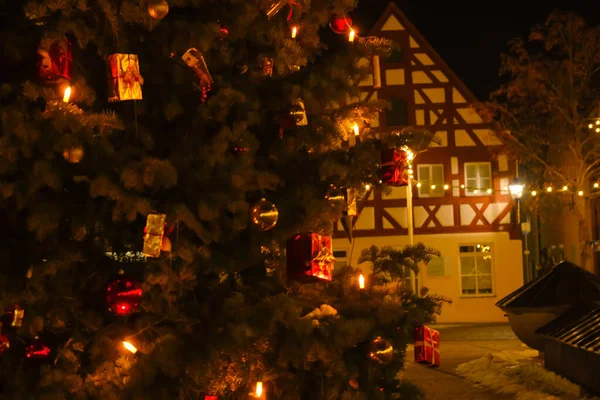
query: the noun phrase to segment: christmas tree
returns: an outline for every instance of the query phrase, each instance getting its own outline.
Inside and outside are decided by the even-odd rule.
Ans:
[[[381,137],[368,130],[368,121],[386,102],[360,100],[358,84],[372,68],[368,61],[389,55],[392,45],[384,39],[355,36],[349,16],[355,1],[153,0],[52,0],[17,2],[4,0],[2,4],[1,164],[0,171],[2,241],[1,292],[2,331],[0,337],[1,399],[365,399],[420,398],[419,390],[400,378],[406,345],[412,341],[413,328],[432,320],[443,299],[431,295],[418,296],[403,288],[404,276],[437,253],[421,244],[402,249],[373,247],[361,255],[361,267],[346,265],[333,269],[331,238],[336,220],[353,216],[354,199],[362,199],[368,186],[402,182],[410,173],[410,150],[424,150],[432,135],[407,129]],[[393,150],[392,166],[381,157]]]

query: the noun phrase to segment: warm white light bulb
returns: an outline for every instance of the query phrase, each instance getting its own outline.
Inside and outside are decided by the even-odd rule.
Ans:
[[[600,183],[596,182],[595,182],[593,186],[595,188],[596,188],[600,187]]]
[[[262,382],[257,382],[256,386],[256,390],[255,393],[257,397],[261,397],[263,392],[263,386]]]
[[[360,132],[360,131],[359,127],[357,123],[354,123],[353,129],[354,131],[355,136],[359,136]]]
[[[355,32],[352,28],[349,33],[349,42],[354,42],[355,36]]]
[[[422,185],[419,181],[416,185],[419,189]]]
[[[594,128],[593,127],[593,124],[589,124],[588,127],[590,129]]]
[[[63,102],[68,103],[70,99],[71,93],[71,87],[69,86],[64,90]]]
[[[596,121],[596,125],[600,125],[600,119],[599,119],[597,120]]]
[[[365,280],[363,275],[361,273],[358,279],[359,283],[359,287],[360,289],[364,289],[365,287]]]
[[[533,190],[531,193],[532,196],[536,196],[537,195],[537,191]]]
[[[563,186],[562,190],[563,188],[563,191],[567,191],[568,190],[568,186],[564,185],[566,186]]]
[[[579,192],[578,190],[578,195],[581,196],[583,196],[584,193],[581,189]]]
[[[550,186],[546,189],[547,191],[548,192],[552,192],[553,188]]]
[[[436,189],[436,185],[431,185],[431,189]]]
[[[444,185],[444,190],[448,190],[449,189],[449,185],[447,184]]]
[[[137,353],[138,350],[134,345],[127,341],[124,341],[122,342],[124,347],[133,354]]]
[[[366,190],[370,190],[371,186],[370,184],[365,184],[364,187]]]
[[[600,128],[596,128],[595,131],[596,133],[600,133]]]
[[[492,193],[492,189],[487,189],[487,193],[490,194]]]
[[[466,187],[464,186],[466,185],[462,184],[459,186],[463,189]]]
[[[475,189],[474,192],[474,194],[478,194],[479,192],[479,190]]]
[[[294,40],[296,38],[297,34],[297,27],[295,26],[292,28],[292,32],[291,36]]]

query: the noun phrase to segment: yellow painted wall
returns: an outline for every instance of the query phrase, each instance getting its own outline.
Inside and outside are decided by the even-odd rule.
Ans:
[[[445,270],[445,276],[428,276],[427,267],[422,268],[419,278],[419,287],[425,286],[430,289],[430,293],[442,294],[452,299],[453,303],[443,305],[442,315],[438,317],[438,322],[447,323],[470,322],[505,322],[504,313],[494,305],[499,300],[511,292],[523,285],[523,273],[520,240],[510,240],[508,233],[504,232],[484,233],[445,234],[427,235],[415,235],[415,243],[420,242],[439,250],[444,258]],[[461,295],[459,263],[459,244],[491,244],[493,251],[493,277],[494,295],[483,297],[465,297]],[[391,236],[385,237],[355,238],[354,248],[352,258],[352,265],[355,266],[362,250],[372,245],[383,246],[404,246],[408,244],[408,236]],[[347,239],[334,239],[333,244],[333,250],[346,250],[350,256],[351,246]]]

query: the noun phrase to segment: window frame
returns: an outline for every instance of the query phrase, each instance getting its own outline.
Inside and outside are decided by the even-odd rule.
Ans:
[[[464,176],[464,190],[465,196],[469,197],[484,196],[490,196],[493,192],[493,173],[492,169],[491,162],[487,161],[488,162],[466,162],[463,164]],[[476,193],[473,191],[469,191],[467,169],[470,166],[477,166],[477,187],[478,193]],[[489,169],[489,173],[490,187],[481,189],[481,183],[480,170],[479,170],[482,165],[486,165]],[[492,193],[487,192],[488,189],[492,189]]]
[[[444,164],[416,164],[417,174],[417,179],[420,183],[422,179],[420,175],[420,169],[425,167],[429,167],[429,176],[430,176],[428,189],[431,190],[432,179],[433,175],[432,171],[434,166],[439,166],[442,170],[442,182],[438,183],[435,183],[436,187],[437,188],[433,190],[437,190],[439,185],[439,193],[433,193],[435,194],[427,193],[428,194],[422,193],[423,186],[418,187],[418,198],[441,198],[445,197],[445,191],[444,187],[445,183],[444,178],[445,178],[444,171]]]
[[[458,243],[459,250],[458,261],[458,275],[460,291],[460,298],[473,298],[492,297],[496,297],[495,282],[496,284],[495,276],[494,247],[493,243],[483,242],[485,243]],[[485,254],[485,252],[477,252],[477,251],[465,253],[461,253],[460,248],[462,247],[471,246],[475,248],[479,245],[484,246],[489,246],[490,249],[489,254],[491,255],[490,262],[490,274],[481,274],[477,273],[477,254]],[[491,280],[491,293],[479,293],[478,282],[478,276],[489,276]],[[462,258],[473,257],[475,264],[475,274],[462,274]],[[463,293],[463,286],[462,277],[475,277],[475,289],[476,293],[470,294]]]

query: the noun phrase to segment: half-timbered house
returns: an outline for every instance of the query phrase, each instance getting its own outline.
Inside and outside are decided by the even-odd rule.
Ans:
[[[454,303],[444,306],[439,322],[481,322],[504,321],[503,313],[494,306],[495,302],[523,284],[521,241],[514,218],[514,203],[508,189],[516,168],[501,152],[500,142],[472,106],[476,101],[474,96],[394,3],[390,4],[369,34],[393,39],[401,48],[388,58],[380,60],[381,88],[375,90],[372,77],[361,84],[364,98],[378,98],[388,100],[392,108],[380,113],[378,120],[371,121],[370,129],[385,133],[396,131],[405,126],[423,128],[435,133],[436,140],[427,151],[417,154],[413,162],[415,183],[412,190],[413,241],[423,243],[441,251],[442,256],[433,260],[417,275],[406,279],[414,291],[426,287],[432,292],[450,297]],[[339,263],[351,262],[355,265],[362,250],[372,245],[401,247],[410,243],[406,187],[395,187],[389,196],[376,189],[370,191],[358,204],[359,212],[354,221],[354,240],[350,244],[339,225],[334,242],[334,250]]]

